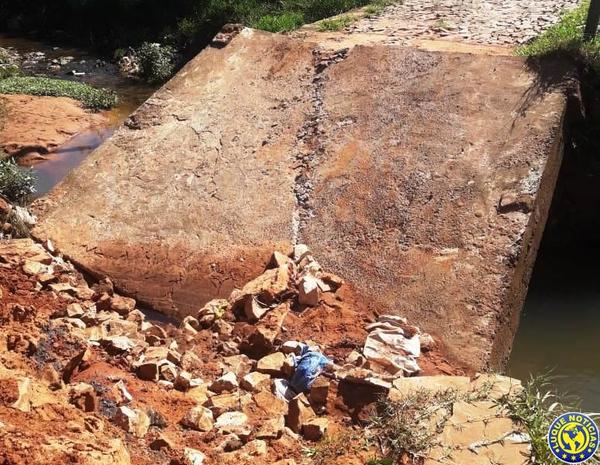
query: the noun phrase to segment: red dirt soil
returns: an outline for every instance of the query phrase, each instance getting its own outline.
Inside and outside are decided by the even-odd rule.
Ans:
[[[11,263],[0,264],[0,380],[0,462],[4,465],[44,464],[49,462],[88,465],[101,463],[88,448],[92,442],[107,455],[116,438],[122,440],[134,465],[179,464],[183,448],[190,447],[205,452],[209,463],[231,464],[250,463],[254,465],[271,464],[284,459],[296,458],[300,464],[302,447],[298,439],[285,434],[279,440],[269,440],[268,454],[246,460],[235,454],[225,454],[214,450],[224,439],[224,435],[214,432],[203,433],[183,428],[178,422],[196,402],[187,393],[166,389],[154,382],[141,380],[129,370],[130,362],[126,356],[112,356],[100,347],[94,348],[70,375],[66,386],[52,387],[52,371],[64,372],[68,363],[84,349],[79,340],[67,331],[59,332],[52,323],[51,316],[60,311],[70,302],[78,302],[77,298],[60,296],[49,290],[41,289],[37,279],[25,274],[17,258],[11,255]],[[285,320],[280,338],[284,340],[314,341],[338,364],[353,350],[362,348],[367,334],[365,326],[377,316],[365,310],[368,306],[351,287],[344,285],[336,293],[325,293],[319,306],[301,311],[292,309]],[[326,408],[330,424],[330,435],[351,434],[367,418],[378,395],[370,388],[351,388],[333,382]],[[189,348],[199,356],[200,364],[196,372],[209,381],[221,374],[218,340],[210,330],[202,330],[192,338],[186,338],[172,325],[161,324],[177,343],[181,352]],[[143,439],[138,439],[126,433],[111,422],[110,418],[117,406],[114,383],[122,379],[134,400],[129,406],[151,412],[154,425]],[[281,402],[268,393],[262,393],[243,409],[252,422],[259,425],[278,414]],[[84,413],[69,403],[68,390],[74,383],[88,383],[94,387],[99,405],[97,412]],[[425,374],[462,374],[464,370],[452,367],[439,348],[423,354],[419,361]],[[34,380],[36,399],[30,412],[22,412],[9,407],[15,400],[15,386],[20,375]],[[87,287],[82,275],[74,271],[55,271],[59,281]],[[165,438],[172,444],[169,449],[153,450],[150,445],[159,437]],[[341,457],[337,463],[363,463],[359,457]],[[112,452],[116,464],[123,456],[118,447]],[[5,371],[14,375],[14,380],[1,374]]]

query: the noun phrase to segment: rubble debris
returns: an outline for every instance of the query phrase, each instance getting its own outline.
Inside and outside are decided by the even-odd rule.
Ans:
[[[255,298],[273,298],[262,315],[249,318],[241,306],[238,313],[232,311],[241,291],[234,291],[230,300],[211,300],[196,317],[187,317],[181,324],[168,327],[146,319],[133,300],[116,294],[109,279],[90,287],[77,277],[73,268],[40,254],[40,266],[30,265],[13,255],[14,265],[27,280],[39,281],[51,270],[55,279],[41,288],[54,292],[49,331],[59,331],[54,341],[73,340],[62,361],[57,363],[40,349],[51,345],[28,334],[8,334],[9,347],[23,357],[42,355],[44,386],[65,399],[70,408],[86,416],[85,424],[68,426],[74,431],[89,431],[99,435],[104,428],[101,418],[107,418],[126,432],[125,442],[128,446],[143,437],[147,447],[173,458],[171,463],[205,463],[212,452],[227,453],[242,461],[268,455],[271,450],[296,451],[301,440],[318,441],[327,435],[328,430],[347,427],[347,409],[352,408],[344,393],[344,382],[357,386],[350,389],[378,397],[389,392],[390,399],[400,399],[405,386],[428,382],[426,377],[404,378],[406,371],[393,369],[366,355],[390,340],[386,331],[402,329],[404,339],[409,341],[421,332],[397,317],[383,317],[366,332],[362,320],[357,326],[362,337],[374,337],[380,346],[367,342],[364,355],[359,349],[365,339],[351,345],[342,339],[337,346],[301,339],[287,329],[285,324],[315,310],[326,312],[345,304],[333,294],[344,285],[342,279],[325,274],[306,248],[298,248],[297,260],[274,254],[271,272],[256,279],[246,291]],[[9,405],[27,412],[36,412],[30,378],[17,377],[8,392],[12,392]],[[299,301],[301,278],[315,276],[320,297],[316,307],[303,308]],[[25,326],[33,324],[39,316],[34,306],[12,306],[9,313],[11,320]],[[202,433],[208,448],[184,454],[190,435]],[[226,355],[219,351],[224,341],[241,354]],[[29,261],[33,256],[28,245],[24,249]],[[292,458],[273,463],[294,464]],[[409,342],[401,347],[415,353]],[[340,397],[331,403],[332,392]],[[468,388],[473,384],[465,377]],[[172,421],[172,410],[178,416]]]

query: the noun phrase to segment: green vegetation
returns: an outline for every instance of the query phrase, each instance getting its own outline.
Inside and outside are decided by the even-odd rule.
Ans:
[[[152,43],[144,42],[136,51],[136,55],[139,61],[140,71],[140,77],[151,83],[157,83],[166,81],[172,74],[175,66],[174,61],[175,52],[173,48],[167,45],[163,45],[156,43]]]
[[[258,19],[253,25],[258,29],[273,32],[288,32],[298,28],[304,24],[304,17],[302,13],[294,12],[290,12],[277,15],[265,15]]]
[[[408,395],[400,401],[381,400],[377,414],[372,420],[371,428],[375,430],[383,449],[390,451],[390,459],[397,460],[405,453],[413,457],[421,457],[426,450],[430,448],[438,430],[430,426],[436,414],[450,408],[458,398],[457,392],[452,390],[433,394],[427,391],[423,391]]]
[[[102,89],[97,89],[86,84],[70,81],[41,77],[32,77],[16,76],[0,80],[0,93],[7,94],[23,94],[39,96],[60,96],[69,97],[81,101],[88,108],[94,110],[98,110],[111,108],[117,104],[117,98],[116,93]]]
[[[530,43],[522,46],[517,50],[517,54],[523,56],[544,56],[561,53],[569,55],[582,60],[586,64],[592,66],[596,71],[600,71],[600,36],[591,41],[584,41],[583,34],[586,19],[589,6],[589,0],[585,0],[575,9],[563,15],[560,22],[550,28]]]
[[[0,194],[10,201],[19,204],[25,204],[30,198],[35,191],[34,187],[35,179],[33,173],[29,170],[24,169],[18,166],[11,158],[7,160],[0,160]]]
[[[343,29],[354,22],[358,20],[357,16],[346,15],[342,15],[335,18],[322,20],[318,26],[318,30],[323,32],[328,31],[339,31]]]
[[[364,12],[367,17],[374,16],[381,14],[386,7],[397,2],[394,0],[374,0],[364,8]]]
[[[556,417],[570,411],[580,411],[575,402],[569,402],[569,398],[563,395],[559,396],[552,392],[552,378],[546,374],[542,376],[532,377],[524,386],[523,391],[514,396],[501,398],[499,402],[509,413],[514,420],[522,424],[531,438],[532,450],[536,463],[548,465],[559,465],[563,462],[558,461],[551,452],[547,440],[548,429]],[[595,464],[600,464],[600,460],[594,458],[586,463]]]
[[[303,448],[303,455],[311,459],[314,465],[329,465],[335,462],[335,460],[346,455],[355,453],[361,450],[367,450],[368,443],[364,436],[356,432],[347,432],[331,437],[326,437],[322,440],[313,448]]]
[[[180,50],[189,46],[201,46],[207,43],[225,23],[238,22],[250,26],[274,32],[292,30],[302,25],[345,13],[351,9],[368,5],[367,14],[377,14],[393,0],[171,0],[167,3],[163,0],[0,0],[0,30],[26,31],[35,30],[48,36],[53,36],[58,29],[69,36],[69,41],[79,41],[82,45],[94,47],[111,56],[115,49],[139,45],[145,42],[166,44]]]

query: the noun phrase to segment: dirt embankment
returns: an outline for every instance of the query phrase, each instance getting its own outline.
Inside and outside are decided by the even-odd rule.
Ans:
[[[93,113],[84,109],[76,100],[64,97],[46,97],[23,95],[0,95],[0,105],[2,109],[0,127],[0,151],[4,151],[8,156],[19,157],[25,156],[35,158],[51,152],[80,132],[107,124],[107,119],[99,113]]]

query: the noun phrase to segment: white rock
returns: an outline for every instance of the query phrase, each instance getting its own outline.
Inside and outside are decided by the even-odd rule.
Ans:
[[[184,448],[184,454],[185,465],[203,465],[205,459],[205,455],[201,452],[195,449],[189,448]]]
[[[231,372],[228,372],[216,380],[211,384],[209,389],[214,392],[219,394],[223,392],[230,392],[236,390],[239,386],[235,373]]]

